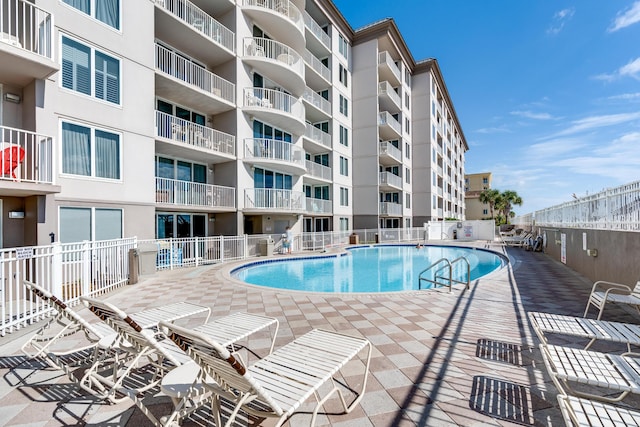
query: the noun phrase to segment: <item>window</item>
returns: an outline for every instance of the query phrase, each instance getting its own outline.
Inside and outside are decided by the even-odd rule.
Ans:
[[[169,158],[157,157],[156,160],[156,177],[161,178],[173,179],[183,181],[201,183],[206,183],[207,179],[207,165],[199,164]]]
[[[116,29],[120,28],[120,0],[63,0],[63,2],[80,11]]]
[[[410,134],[410,122],[408,118],[405,118],[405,132],[408,134]]]
[[[483,215],[487,215],[488,213],[488,209],[483,209]]]
[[[256,167],[254,171],[254,188],[264,188],[283,189],[292,190],[292,176]]]
[[[408,159],[412,158],[411,157],[411,151],[410,146],[408,142],[406,142],[405,145],[405,157]]]
[[[409,94],[405,93],[405,97],[404,95],[405,101],[405,107],[408,109],[410,109],[410,99]]]
[[[341,64],[339,64],[339,80],[346,88],[348,85],[348,70]]]
[[[349,144],[349,138],[348,129],[340,125],[339,130],[339,141],[341,145],[348,146]]]
[[[121,150],[120,135],[102,130],[62,121],[62,173],[67,174],[120,180],[121,171],[120,156]]]
[[[179,214],[159,213],[156,216],[156,238],[162,239],[169,238],[203,237],[207,235],[206,230],[206,215],[198,214],[189,214],[183,213]],[[160,258],[170,258],[167,254]]]
[[[120,104],[120,61],[101,52],[93,49],[63,35],[62,40],[62,76],[61,81],[62,87],[116,104]]]
[[[340,54],[346,59],[348,59],[348,55],[349,45],[347,41],[343,35],[339,33],[339,41],[338,39],[339,46],[338,46]]]
[[[340,113],[348,117],[348,102],[347,98],[342,95],[340,95],[339,98],[339,109]]]
[[[411,174],[410,175],[410,170],[409,168],[405,168],[405,182],[408,184],[410,184],[411,180],[410,178]]]
[[[122,209],[90,208],[60,207],[59,212],[59,241],[62,243],[80,242],[84,240],[103,240],[118,239],[123,237],[123,213]]]
[[[409,69],[405,67],[404,70],[404,81],[409,87],[411,84],[411,75]]]
[[[349,206],[349,192],[348,188],[341,187],[340,190],[340,205],[343,206]]]
[[[405,206],[407,209],[411,208],[411,195],[408,193],[406,193],[406,202]]]
[[[341,156],[340,157],[340,174],[344,176],[348,176],[349,175],[348,164],[348,159]]]
[[[349,219],[347,218],[339,218],[339,223],[340,231],[348,231],[349,229]]]
[[[483,176],[482,182],[483,180],[483,184],[488,184],[488,178],[484,177]]]

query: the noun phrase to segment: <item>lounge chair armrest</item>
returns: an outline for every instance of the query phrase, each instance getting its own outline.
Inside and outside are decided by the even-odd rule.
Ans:
[[[631,294],[632,290],[629,286],[622,284],[613,282],[603,281],[598,281],[594,283],[592,288],[591,293],[598,291],[605,291],[607,295],[610,293],[623,294]]]

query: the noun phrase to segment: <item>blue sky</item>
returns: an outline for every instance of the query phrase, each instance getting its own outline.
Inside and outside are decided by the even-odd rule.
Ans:
[[[516,191],[524,200],[523,206],[514,208],[517,214],[524,214],[571,200],[574,193],[579,197],[640,179],[640,0],[546,0],[524,1],[502,0],[477,1],[473,0],[367,0],[335,0],[336,5],[354,29],[387,17],[394,19],[415,59],[437,58],[470,149],[466,154],[466,173],[493,172],[493,188]]]

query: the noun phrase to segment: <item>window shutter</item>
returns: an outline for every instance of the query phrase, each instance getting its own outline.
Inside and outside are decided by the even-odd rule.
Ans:
[[[90,48],[63,36],[62,41],[62,83],[63,87],[89,95],[91,94],[90,67],[91,69]]]

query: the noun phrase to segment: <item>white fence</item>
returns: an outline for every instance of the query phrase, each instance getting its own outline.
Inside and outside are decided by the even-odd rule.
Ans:
[[[615,188],[606,190],[558,205],[537,211],[533,215],[529,214],[516,218],[511,222],[518,225],[527,225],[534,224],[538,226],[576,228],[611,230],[640,231],[640,180]]]

